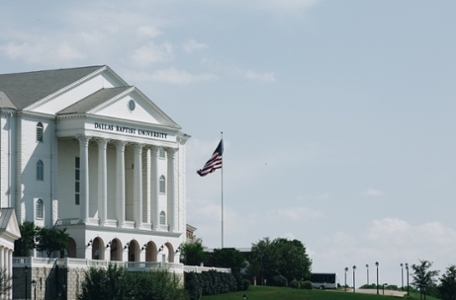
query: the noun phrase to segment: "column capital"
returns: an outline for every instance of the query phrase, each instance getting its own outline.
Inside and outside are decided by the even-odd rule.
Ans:
[[[106,146],[109,141],[109,139],[107,138],[98,137],[94,139],[98,142],[98,145]]]
[[[178,148],[166,147],[163,149],[167,152],[168,156],[168,157],[173,158],[174,158],[175,155],[178,150]]]
[[[119,140],[115,140],[114,142],[117,147],[119,147],[124,148],[127,143],[128,143],[127,141]]]
[[[136,143],[134,144],[133,145],[133,146],[136,152],[137,151],[141,151],[142,149],[145,145],[144,143]]]
[[[87,147],[88,145],[89,140],[93,137],[81,134],[79,134],[75,136],[79,141],[81,146],[83,146]]]

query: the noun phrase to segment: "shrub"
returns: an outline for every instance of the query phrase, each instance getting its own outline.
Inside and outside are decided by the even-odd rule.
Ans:
[[[307,280],[308,281],[305,281],[301,282],[301,288],[304,289],[312,290],[313,288],[313,284],[312,282]]]
[[[189,296],[190,300],[198,300],[201,298],[202,294],[202,288],[198,278],[199,277],[197,273],[193,272],[188,272],[190,273],[185,273],[185,283],[184,285],[187,292]]]
[[[279,286],[284,287],[288,285],[288,280],[282,275],[278,275],[273,278],[274,282],[275,287],[276,286]]]
[[[299,289],[300,287],[300,282],[296,280],[294,280],[290,282],[289,286],[292,288]]]
[[[249,289],[250,284],[251,284],[249,280],[245,279],[243,279],[242,284],[243,282],[242,287],[241,291],[242,290],[245,291]]]

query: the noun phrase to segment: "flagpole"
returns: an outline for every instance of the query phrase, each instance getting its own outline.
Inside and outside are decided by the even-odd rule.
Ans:
[[[222,164],[221,173],[221,247],[223,250],[224,244],[224,213],[223,208],[224,210],[223,201],[223,166]],[[221,132],[221,139],[223,142],[223,132]],[[222,163],[223,165],[223,162]]]

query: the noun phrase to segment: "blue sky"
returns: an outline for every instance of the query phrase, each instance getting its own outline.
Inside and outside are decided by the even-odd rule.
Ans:
[[[299,239],[304,243],[312,259],[314,272],[337,272],[342,280],[344,267],[358,266],[358,285],[366,282],[365,264],[371,265],[371,281],[375,279],[374,262],[380,262],[380,281],[401,285],[399,263],[418,263],[419,258],[433,261],[436,269],[443,271],[451,264],[456,264],[456,192],[455,95],[456,64],[455,1],[392,1],[288,0],[216,1],[84,1],[73,2],[51,1],[3,1],[0,5],[0,73],[107,64],[130,84],[135,85],[174,119],[192,136],[187,148],[187,222],[197,228],[196,233],[209,248],[220,247],[220,172],[201,178],[196,174],[214,150],[223,130],[225,143],[224,163],[225,247],[246,247],[265,237]]]

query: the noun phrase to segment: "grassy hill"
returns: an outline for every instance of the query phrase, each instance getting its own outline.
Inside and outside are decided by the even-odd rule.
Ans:
[[[365,300],[380,300],[391,297],[380,295],[371,295],[341,291],[319,290],[308,290],[274,287],[251,286],[248,291],[208,296],[204,296],[202,300],[242,300],[245,293],[248,297],[248,300],[284,300],[282,299],[291,300]],[[394,298],[397,299],[420,299],[418,294],[412,294],[410,298]],[[427,296],[426,300],[439,300],[435,298]]]

